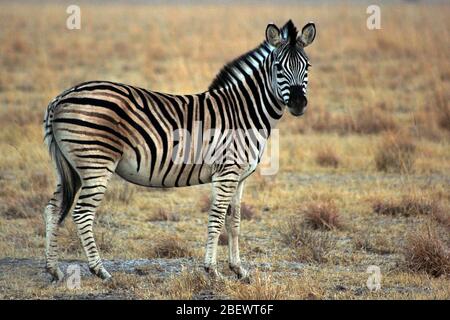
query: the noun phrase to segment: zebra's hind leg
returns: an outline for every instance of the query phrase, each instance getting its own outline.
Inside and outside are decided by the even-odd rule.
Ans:
[[[112,171],[105,171],[99,172],[98,170],[93,173],[91,169],[89,176],[81,172],[82,187],[73,213],[73,219],[77,227],[77,232],[84,251],[87,257],[90,271],[102,279],[107,280],[112,277],[104,267],[94,238],[93,229],[94,220],[97,209],[101,202],[109,180],[112,174]]]
[[[60,269],[58,265],[58,249],[57,240],[59,225],[60,213],[60,209],[62,202],[61,186],[58,183],[57,188],[52,197],[48,203],[44,211],[44,219],[46,227],[46,241],[45,245],[46,261],[46,271],[51,275],[53,283],[59,282],[64,278],[64,273]]]
[[[232,198],[235,193],[239,180],[239,176],[234,174],[228,173],[227,175],[216,177],[214,178],[212,183],[213,187],[211,208],[209,213],[208,222],[208,235],[204,266],[206,272],[213,278],[221,278],[220,274],[217,270],[217,265],[216,261],[217,253],[218,239],[222,228],[224,224],[226,214]]]
[[[226,227],[228,236],[228,244],[229,266],[232,271],[236,274],[238,278],[246,282],[250,281],[249,273],[246,269],[242,267],[240,259],[239,250],[239,240],[240,226],[241,216],[240,212],[242,195],[244,186],[244,182],[242,180],[239,184],[235,194],[231,202],[226,215],[225,222]]]

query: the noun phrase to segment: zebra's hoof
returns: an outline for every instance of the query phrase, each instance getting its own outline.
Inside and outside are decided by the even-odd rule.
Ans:
[[[97,275],[105,282],[107,282],[111,280],[112,278],[111,274],[103,268],[102,267],[99,271],[99,273]]]
[[[46,267],[46,270],[49,275],[50,273],[51,279],[51,283],[55,285],[61,283],[64,277],[64,273],[61,271],[59,267]]]
[[[215,267],[206,267],[204,268],[207,275],[211,280],[223,280],[224,278],[221,273],[217,270],[218,269],[214,266]]]
[[[251,284],[252,280],[251,275],[249,272],[245,271],[245,274],[241,275],[237,275],[239,281],[241,281],[243,283],[247,284]]]
[[[100,278],[104,281],[107,281],[112,278],[111,274],[103,267],[99,267],[101,268],[95,269],[90,268],[91,273],[92,273]]]
[[[234,265],[230,264],[229,266],[232,271],[236,274],[238,280],[245,283],[250,283],[251,281],[250,277],[250,273],[244,268],[240,265]]]

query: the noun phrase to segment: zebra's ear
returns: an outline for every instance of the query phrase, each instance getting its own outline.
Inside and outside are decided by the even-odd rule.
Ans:
[[[274,47],[276,47],[280,45],[282,40],[281,35],[281,33],[279,29],[276,25],[271,23],[272,24],[268,24],[266,30],[266,39],[268,43]]]
[[[316,28],[314,23],[313,22],[309,22],[303,27],[301,35],[296,39],[305,47],[309,45],[314,41],[316,34]]]

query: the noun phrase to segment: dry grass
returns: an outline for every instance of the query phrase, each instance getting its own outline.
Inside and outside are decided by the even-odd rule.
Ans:
[[[179,214],[171,212],[165,209],[161,208],[159,210],[148,218],[148,221],[175,221],[175,222],[180,220],[180,218]]]
[[[422,215],[435,216],[445,222],[445,216],[443,211],[442,206],[438,201],[432,198],[420,196],[421,197],[408,195],[403,197],[402,201],[388,200],[377,200],[373,203],[372,208],[374,212],[378,214],[389,215],[400,215],[407,216]]]
[[[179,275],[171,278],[166,285],[165,296],[169,299],[192,299],[202,291],[210,287],[211,285],[204,272],[196,271],[187,271],[185,270]]]
[[[244,300],[277,300],[286,299],[287,295],[287,288],[286,284],[278,284],[274,282],[273,277],[270,273],[263,273],[256,269],[252,276],[252,280],[251,285],[232,285],[230,292],[231,296],[235,299]]]
[[[193,255],[193,254],[188,244],[179,237],[174,235],[163,237],[155,242],[152,248],[150,256],[160,258],[178,258],[189,257]]]
[[[325,167],[332,167],[336,168],[338,167],[340,162],[340,158],[339,157],[334,149],[330,147],[328,147],[321,149],[317,154],[315,160],[318,165]]]
[[[310,262],[323,263],[327,261],[327,257],[330,250],[333,246],[333,242],[327,233],[312,231],[309,228],[304,222],[297,218],[291,218],[283,228],[281,231],[282,239],[283,243],[289,246],[293,249],[293,253],[292,257],[295,261],[304,262]]]
[[[438,210],[434,212],[433,213],[433,218],[442,225],[450,232],[450,212],[447,212],[443,210]]]
[[[416,232],[409,235],[404,249],[404,253],[407,266],[409,269],[415,272],[424,272],[436,277],[443,276],[450,276],[450,249],[448,245],[443,242],[442,238],[438,235],[437,231],[429,227],[428,230]]]
[[[306,224],[314,229],[330,230],[343,228],[342,218],[340,216],[339,211],[337,207],[333,201],[324,201],[322,202],[316,202],[307,204],[301,211],[304,216],[304,220]]]
[[[378,150],[375,156],[375,162],[378,170],[386,172],[411,172],[413,169],[414,163],[416,159],[416,146],[410,137],[403,135],[388,133],[390,134],[385,135],[381,144],[379,145]]]
[[[395,120],[390,116],[388,110],[382,110],[379,106],[375,106],[375,107],[367,109],[360,110],[357,114],[355,123],[353,127],[353,132],[361,134],[376,134],[380,133],[384,131],[395,131],[398,127]]]

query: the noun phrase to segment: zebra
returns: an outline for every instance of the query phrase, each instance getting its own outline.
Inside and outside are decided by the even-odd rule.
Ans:
[[[81,83],[61,93],[48,104],[44,119],[44,141],[47,146],[57,173],[56,190],[43,211],[46,228],[45,267],[54,282],[62,281],[64,274],[58,266],[58,229],[70,211],[91,272],[105,281],[112,277],[103,265],[93,234],[94,217],[106,191],[110,179],[115,173],[127,181],[141,186],[168,188],[210,183],[212,187],[211,207],[208,215],[207,238],[204,262],[205,272],[212,277],[222,277],[217,269],[216,257],[219,235],[224,224],[228,235],[228,265],[239,279],[249,279],[249,272],[242,266],[239,253],[240,205],[245,181],[256,169],[267,140],[286,108],[295,116],[302,116],[307,108],[307,92],[309,60],[304,50],[316,37],[315,23],[306,23],[300,34],[290,19],[281,29],[272,23],[267,25],[264,40],[259,46],[225,65],[205,92],[189,95],[179,95],[156,92],[116,82],[94,81]],[[199,149],[191,148],[185,132],[194,136],[210,129],[218,130],[220,134],[210,136],[198,143]],[[255,130],[255,134],[238,138],[233,132],[238,129],[248,132]],[[230,147],[240,145],[246,156]],[[231,161],[220,161],[223,150]],[[180,161],[173,155],[180,155],[192,161]],[[195,123],[203,124],[200,129]]]

